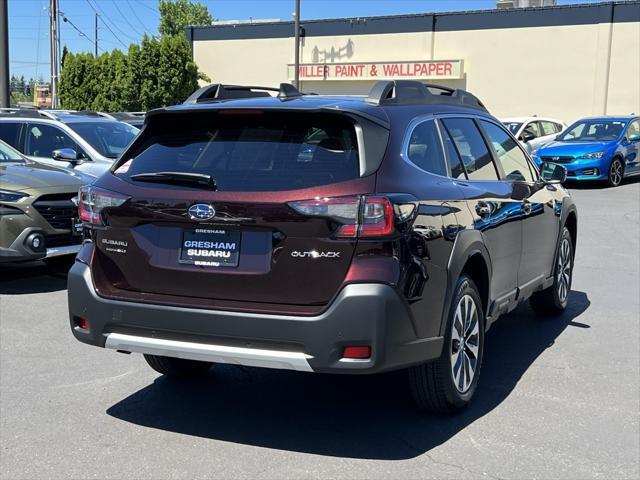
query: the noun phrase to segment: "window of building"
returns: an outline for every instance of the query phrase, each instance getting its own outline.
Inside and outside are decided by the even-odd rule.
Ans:
[[[480,120],[482,127],[490,140],[499,162],[504,172],[506,180],[533,182],[534,178],[528,162],[524,153],[513,139],[500,127],[488,121]]]
[[[463,163],[467,175],[470,180],[498,180],[498,175],[492,160],[491,155],[483,139],[481,134],[473,120],[466,118],[448,118],[442,120],[455,146],[455,148]]]
[[[444,176],[448,174],[442,146],[435,122],[431,120],[420,123],[414,128],[411,134],[406,153],[409,160],[422,170],[439,175]]]

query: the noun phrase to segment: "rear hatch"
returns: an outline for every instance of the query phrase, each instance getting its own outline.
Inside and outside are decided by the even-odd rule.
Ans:
[[[81,194],[81,214],[86,222],[93,223],[96,249],[93,272],[96,286],[107,285],[104,290],[126,292],[142,299],[151,294],[171,296],[173,303],[189,303],[193,299],[300,305],[326,305],[344,282],[355,248],[365,195],[375,191],[375,174],[362,175],[363,140],[361,127],[351,118],[341,114],[252,110],[224,110],[193,113],[159,115],[151,119],[137,140],[111,172]]]

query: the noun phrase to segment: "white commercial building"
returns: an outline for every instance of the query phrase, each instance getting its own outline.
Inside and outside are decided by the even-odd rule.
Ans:
[[[377,79],[414,79],[467,89],[483,100],[493,114],[500,116],[542,115],[557,117],[569,122],[585,115],[640,113],[640,0],[594,4],[429,14],[420,14],[303,21],[300,75],[302,90],[310,92],[344,94],[366,94]],[[188,28],[186,33],[192,44],[194,59],[200,69],[216,83],[254,85],[275,85],[293,80],[294,74],[294,22],[262,22]]]

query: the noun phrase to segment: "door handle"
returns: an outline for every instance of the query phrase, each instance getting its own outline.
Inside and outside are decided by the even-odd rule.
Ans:
[[[525,215],[529,215],[531,212],[531,203],[527,201],[523,201],[522,204],[522,208],[523,212]]]
[[[481,203],[476,204],[475,209],[478,215],[482,218],[486,218],[490,216],[491,214],[491,209],[489,205],[483,202]]]

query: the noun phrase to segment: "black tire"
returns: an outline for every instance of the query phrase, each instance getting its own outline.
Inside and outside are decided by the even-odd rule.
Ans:
[[[574,250],[572,237],[567,227],[563,227],[562,235],[558,243],[554,268],[553,270],[554,280],[552,285],[546,289],[533,294],[530,299],[530,304],[532,308],[538,315],[545,316],[556,316],[562,314],[566,308],[570,297],[574,259]],[[565,245],[568,249],[567,257],[565,258],[562,250]]]
[[[212,363],[199,361],[144,354],[144,357],[149,366],[157,372],[172,377],[192,377],[205,375],[212,365]]]
[[[624,175],[624,165],[622,161],[619,157],[615,157],[612,161],[608,171],[607,180],[606,182],[608,187],[615,187],[619,186],[622,182]]]
[[[484,343],[484,330],[485,322],[481,298],[474,282],[468,276],[462,276],[457,283],[451,306],[451,311],[447,323],[444,346],[441,357],[435,361],[409,368],[408,372],[410,385],[414,401],[419,408],[434,413],[453,413],[467,406],[470,402],[477,388],[482,362]],[[477,331],[474,326],[469,332],[474,334],[469,336],[462,344],[458,341],[456,350],[454,334],[455,322],[465,330],[466,320],[462,326],[457,322],[458,316],[458,305],[467,301],[472,300],[475,308]],[[452,366],[454,353],[458,351],[457,358],[461,360],[459,374],[468,370],[460,370],[468,365],[464,361],[470,358],[471,352],[467,350],[475,343],[477,348],[475,366],[470,383],[461,389],[456,384],[461,384],[454,379],[455,372]],[[474,311],[470,308],[464,311],[462,317],[466,317],[466,311]],[[471,320],[469,327],[473,324]]]

